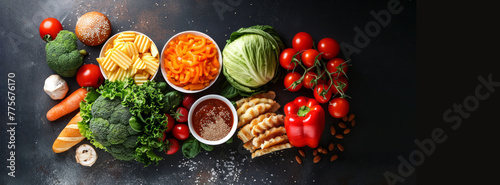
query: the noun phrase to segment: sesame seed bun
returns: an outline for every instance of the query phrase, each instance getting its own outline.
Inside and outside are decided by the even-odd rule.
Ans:
[[[103,14],[99,12],[90,12],[86,13],[79,18],[76,24],[75,33],[78,38],[82,43],[86,45],[93,46],[99,45],[105,42],[109,37],[111,33],[111,24],[108,18]]]

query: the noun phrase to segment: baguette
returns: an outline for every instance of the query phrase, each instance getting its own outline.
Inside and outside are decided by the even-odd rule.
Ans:
[[[80,134],[79,129],[77,123],[82,120],[81,116],[79,111],[69,122],[66,126],[61,132],[54,142],[52,148],[54,153],[60,153],[66,151],[84,139],[85,137]]]

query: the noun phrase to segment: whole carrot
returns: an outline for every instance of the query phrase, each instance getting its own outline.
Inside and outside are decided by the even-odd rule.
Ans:
[[[79,88],[79,89],[75,91],[63,100],[48,111],[46,116],[49,121],[54,121],[78,109],[80,105],[80,102],[83,101],[86,96],[87,92],[86,88]]]

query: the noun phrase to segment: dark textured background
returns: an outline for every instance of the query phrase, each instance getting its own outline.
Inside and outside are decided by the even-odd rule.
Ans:
[[[302,31],[310,33],[317,43],[322,37],[331,37],[342,43],[355,46],[355,26],[364,30],[366,24],[376,20],[369,14],[372,10],[376,12],[387,9],[388,0],[382,1],[317,1],[313,2],[285,1],[212,0],[208,1],[121,1],[42,0],[38,1],[1,1],[0,23],[1,57],[0,78],[0,123],[1,139],[0,160],[8,159],[6,125],[7,121],[7,73],[16,73],[16,95],[16,178],[8,177],[6,167],[0,167],[0,184],[185,184],[308,184],[312,183],[327,184],[387,184],[383,174],[387,171],[397,174],[398,156],[407,156],[414,148],[417,121],[416,108],[416,1],[398,1],[403,9],[401,13],[392,15],[390,23],[381,29],[360,52],[350,56],[353,65],[348,71],[351,112],[356,113],[357,125],[345,139],[340,141],[347,149],[336,162],[330,163],[327,154],[319,164],[312,164],[311,148],[305,149],[307,155],[302,165],[298,165],[293,158],[299,149],[295,148],[253,159],[241,147],[241,141],[237,138],[234,143],[218,146],[211,152],[204,152],[190,160],[184,158],[180,152],[172,156],[168,156],[157,166],[143,167],[141,163],[117,161],[101,149],[97,151],[99,158],[93,167],[84,167],[76,163],[74,158],[75,147],[61,154],[54,154],[51,149],[53,141],[76,112],[53,122],[46,121],[45,113],[58,102],[51,99],[43,91],[44,80],[53,73],[45,63],[45,43],[39,38],[38,27],[43,18],[54,17],[61,21],[65,29],[73,31],[78,17],[89,11],[98,11],[107,15],[112,24],[112,34],[122,31],[133,30],[147,34],[160,49],[172,35],[185,30],[195,30],[207,33],[223,48],[230,34],[240,28],[260,24],[271,25],[276,29],[287,47],[291,47],[291,40],[296,33]],[[277,100],[282,106],[299,95],[312,96],[312,92],[305,89],[292,93],[284,90],[281,80],[272,89],[278,93]],[[79,47],[90,52],[83,62],[98,64],[95,60],[102,46],[89,47],[78,42]],[[320,145],[325,146],[335,140],[328,133],[330,125],[338,123],[331,116],[327,116],[327,126]],[[218,82],[206,92],[195,94],[199,97],[209,93],[218,93],[224,78],[219,78]],[[65,78],[70,88],[69,93],[78,88],[75,78]],[[405,178],[405,184],[416,184],[416,172]],[[226,11],[218,14],[214,4],[227,7]],[[165,81],[160,74],[156,81]]]

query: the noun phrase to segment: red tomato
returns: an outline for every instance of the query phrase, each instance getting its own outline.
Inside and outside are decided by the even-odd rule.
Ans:
[[[339,97],[335,97],[337,98],[334,98],[330,101],[328,106],[328,110],[331,116],[335,118],[341,118],[347,115],[349,110],[349,103],[346,99]]]
[[[325,103],[329,101],[332,95],[332,91],[326,91],[328,87],[327,85],[323,84],[318,84],[314,89],[314,93],[313,93],[316,100],[320,103]],[[323,95],[325,96],[319,95],[322,94],[324,92],[326,92],[327,93]]]
[[[76,76],[77,83],[82,87],[92,87],[97,89],[103,82],[104,78],[98,66],[94,64],[85,64],[78,69]]]
[[[294,92],[300,90],[302,86],[302,82],[295,85],[295,87],[292,87],[293,84],[299,80],[303,76],[297,72],[290,72],[285,76],[284,83],[285,89],[286,87],[288,91]]]
[[[196,101],[196,97],[192,94],[184,94],[183,101],[182,100],[182,105],[189,110],[194,102]]]
[[[322,53],[322,58],[328,60],[332,59],[337,56],[340,50],[340,47],[337,41],[331,38],[322,38],[318,43],[318,51]]]
[[[338,87],[342,88],[343,93],[345,93],[348,87],[348,80],[344,77],[338,77],[338,79],[336,80],[334,80],[334,86],[332,86],[332,94],[336,94],[339,93],[336,87],[335,86],[336,86],[340,86]]]
[[[170,115],[169,114],[165,114],[167,118],[168,123],[167,124],[167,129],[163,132],[167,133],[170,132],[173,128],[175,124],[174,118]]]
[[[187,122],[188,118],[188,115],[189,111],[184,107],[178,107],[176,111],[175,116],[174,116],[177,122]]]
[[[59,32],[59,31],[63,30],[63,28],[61,24],[57,19],[53,18],[45,18],[41,23],[39,27],[39,32],[42,39],[47,42],[48,41],[54,40]]]
[[[186,140],[189,136],[189,129],[187,125],[185,124],[176,124],[174,127],[174,129],[172,131],[173,136],[177,139],[180,140]]]
[[[301,57],[302,59],[303,64],[308,68],[312,67],[315,63],[316,58],[319,54],[319,52],[317,50],[313,49],[308,49],[303,52]],[[318,60],[321,60],[321,56],[320,57],[319,55]]]
[[[168,155],[170,155],[174,154],[179,150],[180,146],[179,142],[175,139],[173,138],[169,138],[168,140],[170,145],[169,145],[168,149],[169,148],[165,153]]]
[[[329,60],[326,65],[328,72],[333,73],[332,76],[334,78],[338,76],[344,76],[344,73],[347,73],[347,63],[344,62],[346,61],[340,58],[335,58],[330,60]]]
[[[297,64],[295,63],[291,63],[294,55],[298,53],[297,52],[295,49],[291,48],[287,48],[281,52],[279,62],[280,60],[280,65],[284,68],[288,70],[291,70],[295,68]],[[297,55],[296,58],[298,60],[300,60],[299,55]]]
[[[294,37],[292,41],[292,45],[295,50],[297,51],[301,51],[312,48],[313,46],[313,40],[310,34],[309,34],[305,32],[298,32]]]
[[[311,89],[316,86],[317,83],[318,85],[318,80],[315,79],[318,78],[319,78],[317,74],[311,71],[309,71],[309,73],[308,71],[304,77],[303,82],[303,87],[308,88],[306,89]]]

